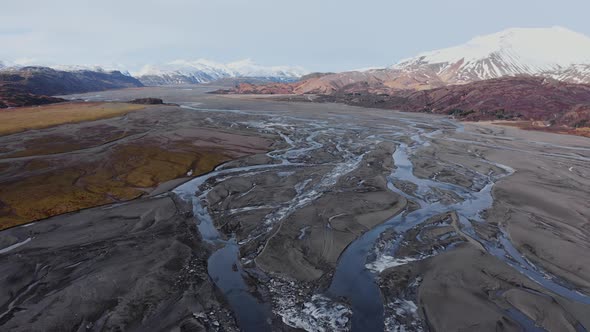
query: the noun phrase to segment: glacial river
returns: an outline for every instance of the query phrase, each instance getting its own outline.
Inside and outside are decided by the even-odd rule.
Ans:
[[[268,153],[272,163],[232,168],[220,167],[212,172],[196,178],[175,189],[175,193],[192,203],[199,230],[203,237],[217,249],[208,261],[209,275],[226,297],[242,331],[263,331],[271,329],[272,304],[263,302],[252,294],[244,278],[244,272],[238,254],[241,245],[248,240],[239,243],[233,238],[224,238],[215,227],[207,207],[207,195],[213,187],[209,184],[235,177],[246,177],[266,172],[282,173],[304,167],[314,167],[314,161],[304,157],[314,151],[324,149],[327,141],[335,142],[339,155],[338,162],[331,162],[332,171],[326,173],[320,182],[301,185],[294,202],[280,207],[272,222],[280,222],[295,210],[311,203],[329,189],[337,179],[357,167],[364,153],[363,147],[379,141],[395,143],[396,149],[392,156],[395,168],[388,178],[388,189],[414,202],[417,208],[397,215],[365,233],[349,245],[340,257],[330,286],[319,294],[337,301],[343,299],[350,304],[352,315],[349,325],[353,331],[384,331],[384,306],[376,280],[377,272],[369,267],[370,263],[367,259],[372,252],[376,242],[384,231],[391,229],[401,235],[432,217],[454,211],[459,218],[463,234],[479,244],[489,253],[505,262],[546,289],[574,301],[590,304],[590,297],[569,288],[530,262],[517,251],[505,234],[493,243],[478,237],[472,228],[472,224],[485,222],[481,213],[493,205],[492,190],[495,182],[515,172],[509,166],[494,164],[484,159],[479,162],[492,164],[499,172],[474,175],[473,186],[467,188],[433,179],[416,178],[410,156],[421,147],[430,145],[431,140],[443,137],[445,132],[462,130],[461,126],[447,120],[440,120],[434,123],[408,118],[387,123],[387,118],[368,122],[367,128],[363,122],[356,123],[346,115],[335,115],[322,120],[257,112],[253,113],[243,124],[283,138],[286,148]],[[431,199],[433,188],[452,192],[461,199],[456,203],[447,205]],[[426,258],[397,257],[395,251],[389,251],[376,258],[385,264]],[[529,330],[536,330],[534,324],[521,313],[515,310],[506,313]],[[405,193],[393,185],[398,181],[411,182],[417,186],[412,194]],[[334,317],[335,324],[346,323],[348,317]],[[185,106],[196,111],[211,111]],[[247,114],[247,111],[228,111]]]

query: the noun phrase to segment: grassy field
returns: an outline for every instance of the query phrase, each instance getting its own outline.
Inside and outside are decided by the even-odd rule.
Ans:
[[[65,167],[50,161],[40,160],[33,160],[26,163],[19,173],[30,175],[15,178],[0,185],[0,230],[39,219],[94,206],[133,199],[144,194],[148,188],[152,188],[163,182],[185,176],[190,170],[194,176],[210,171],[218,164],[229,159],[225,154],[198,148],[187,142],[179,142],[163,146],[156,142],[144,141],[140,143],[123,145],[115,148],[99,163],[87,163],[81,162],[75,166]],[[0,164],[0,173],[5,166],[8,164]]]
[[[39,129],[67,123],[75,123],[114,117],[145,108],[145,106],[122,103],[64,103],[35,107],[28,107],[9,109],[0,111],[0,135],[10,134],[24,131],[32,129]]]

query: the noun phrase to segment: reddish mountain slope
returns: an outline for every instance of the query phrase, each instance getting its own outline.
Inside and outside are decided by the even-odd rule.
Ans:
[[[590,85],[567,83],[540,77],[523,76],[521,77],[507,77],[445,87],[422,91],[395,91],[388,94],[382,94],[378,95],[364,92],[348,93],[338,93],[331,96],[322,96],[322,100],[342,101],[348,103],[358,105],[412,111],[417,111],[452,115],[465,120],[512,120],[543,121],[550,125],[562,125],[574,128],[590,126]]]

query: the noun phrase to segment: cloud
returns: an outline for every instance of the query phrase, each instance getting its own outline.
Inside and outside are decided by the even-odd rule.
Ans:
[[[550,0],[499,0],[494,4],[464,0],[426,0],[417,2],[382,0],[366,0],[362,2],[347,0],[301,0],[295,1],[275,0],[102,0],[22,0],[3,2],[0,16],[0,60],[11,61],[20,58],[33,58],[44,62],[73,64],[92,63],[122,63],[131,64],[162,63],[178,58],[194,59],[207,58],[224,63],[243,58],[251,58],[265,65],[300,65],[315,70],[339,70],[362,67],[388,65],[403,57],[411,56],[420,51],[443,47],[463,42],[475,35],[491,33],[512,26],[549,26],[560,24],[590,35],[590,27],[584,13],[590,11],[590,3],[584,0],[563,0],[560,4]]]

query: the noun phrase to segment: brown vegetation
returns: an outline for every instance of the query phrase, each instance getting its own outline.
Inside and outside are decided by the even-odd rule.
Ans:
[[[159,184],[174,179],[185,176],[190,170],[195,175],[209,171],[216,165],[229,158],[218,152],[201,149],[186,142],[175,143],[169,146],[159,146],[157,142],[145,142],[128,144],[114,148],[107,158],[99,162],[84,162],[74,166],[63,167],[45,160],[33,160],[25,163],[23,176],[3,183],[0,187],[0,229],[6,228],[51,216],[109,203],[128,200],[141,196]],[[9,164],[1,164],[0,172],[7,168]],[[43,150],[40,142],[38,149]]]

